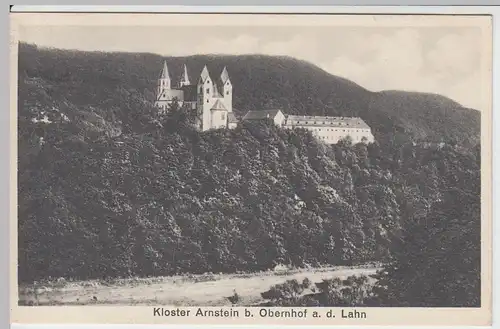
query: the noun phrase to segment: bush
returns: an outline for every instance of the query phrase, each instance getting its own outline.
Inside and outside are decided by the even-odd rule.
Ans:
[[[291,306],[302,305],[303,299],[302,295],[306,289],[310,288],[310,281],[306,277],[301,284],[296,279],[288,280],[282,284],[275,285],[265,292],[261,293],[262,298],[268,300],[275,306]]]
[[[373,291],[373,284],[370,283],[369,277],[362,275],[360,276],[350,276],[343,280],[337,278],[326,280],[316,284],[320,292],[317,297],[321,306],[342,306],[346,307],[355,306],[374,306],[374,299],[376,296]]]
[[[346,307],[355,306],[376,306],[377,301],[376,296],[373,290],[373,286],[367,276],[363,275],[359,276],[350,276],[344,280],[339,278],[327,279],[315,284],[313,288],[310,280],[306,277],[301,284],[296,280],[287,280],[285,283],[276,285],[269,290],[261,294],[261,297],[269,301],[267,305],[274,306],[331,306],[335,307],[342,306]]]

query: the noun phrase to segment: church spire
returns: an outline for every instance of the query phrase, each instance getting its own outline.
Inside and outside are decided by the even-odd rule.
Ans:
[[[157,92],[158,96],[163,94],[165,90],[169,90],[171,87],[171,81],[166,61],[164,61],[163,69],[162,70],[160,76],[158,80],[158,88]]]
[[[160,79],[170,79],[169,71],[168,70],[167,63],[165,60],[164,63],[162,71],[160,77]]]
[[[187,68],[186,64],[184,64],[184,68],[179,84],[180,87],[188,85],[190,85],[190,81],[189,80]]]
[[[209,78],[210,78],[207,66],[205,65],[201,73],[200,79],[203,83],[204,82]]]
[[[229,81],[229,75],[226,67],[225,66],[222,72],[220,77],[223,84],[225,84],[228,79]]]

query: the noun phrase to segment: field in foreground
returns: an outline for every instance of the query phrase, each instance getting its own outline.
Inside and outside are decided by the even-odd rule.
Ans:
[[[275,271],[251,274],[216,274],[190,275],[141,279],[134,278],[109,281],[94,280],[69,282],[62,279],[46,284],[37,283],[29,285],[20,285],[19,290],[19,305],[88,305],[92,304],[107,305],[151,305],[174,306],[215,306],[232,305],[227,298],[235,292],[241,297],[237,305],[253,305],[263,302],[261,294],[272,286],[293,279],[302,280],[307,277],[313,282],[318,282],[324,279],[331,279],[337,277],[343,279],[352,275],[370,275],[375,273],[379,268],[362,266],[364,267],[329,267],[290,271]]]

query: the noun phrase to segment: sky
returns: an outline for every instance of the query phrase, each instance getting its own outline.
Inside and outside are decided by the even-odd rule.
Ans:
[[[43,46],[70,49],[107,51],[149,52],[167,56],[180,56],[198,54],[254,54],[285,55],[308,61],[335,75],[346,78],[372,91],[391,90],[401,90],[437,93],[448,97],[467,107],[483,110],[484,100],[481,95],[481,29],[473,27],[437,27],[297,26],[186,26],[180,27],[156,26],[31,26],[20,27],[19,40]]]

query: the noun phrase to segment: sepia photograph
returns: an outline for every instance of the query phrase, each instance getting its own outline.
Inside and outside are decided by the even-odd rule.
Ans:
[[[16,99],[12,101],[17,151],[15,237],[13,235],[16,314],[37,310],[64,313],[64,305],[92,309],[129,306],[146,307],[151,318],[188,317],[236,318],[241,317],[277,318],[310,317],[344,319],[366,319],[379,308],[480,310],[482,324],[491,319],[491,163],[491,16],[346,15],[141,14],[17,14],[12,33]]]

